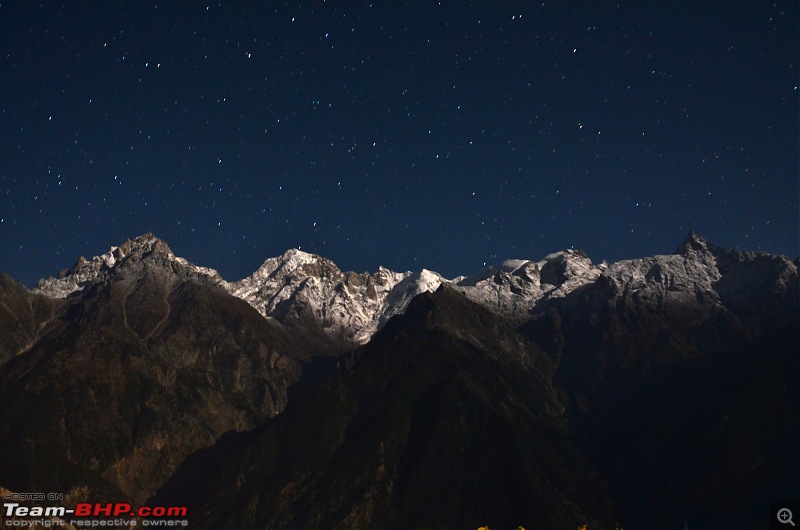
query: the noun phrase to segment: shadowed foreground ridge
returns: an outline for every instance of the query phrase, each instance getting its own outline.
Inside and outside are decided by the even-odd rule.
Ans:
[[[532,527],[568,528],[584,521],[612,521],[612,502],[603,481],[571,442],[559,418],[563,407],[549,383],[555,367],[550,359],[531,343],[527,343],[502,321],[451,288],[415,297],[406,315],[397,317],[353,359],[354,367],[335,374],[311,394],[268,423],[240,448],[217,462],[213,472],[214,492],[195,500],[198,514],[215,514],[192,522],[205,529],[230,524],[236,527],[393,527],[476,527],[489,522],[502,528],[522,524]],[[189,465],[186,474],[177,473],[154,502],[177,499],[196,478]],[[482,322],[467,335],[457,325],[464,320]]]
[[[0,274],[0,487],[13,491],[62,491],[78,501],[188,505],[192,527],[408,528],[413,527],[575,528],[579,525],[636,528],[765,528],[771,503],[800,496],[798,440],[800,421],[798,263],[785,257],[724,249],[691,232],[675,253],[600,265],[578,250],[553,253],[540,260],[512,260],[451,281],[431,271],[346,274],[325,258],[293,250],[266,261],[252,276],[232,283],[175,255],[163,241],[148,233],[40,283],[34,292]]]

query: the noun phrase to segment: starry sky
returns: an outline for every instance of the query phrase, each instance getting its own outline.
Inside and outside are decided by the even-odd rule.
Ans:
[[[535,259],[567,247],[584,249],[596,263],[672,252],[692,228],[719,245],[798,256],[799,243],[798,2],[792,0],[560,2],[446,1],[390,2],[344,1],[269,2],[44,2],[0,0],[0,269],[28,285],[149,230],[166,241],[176,253],[233,281],[251,273],[263,260],[293,247],[325,255],[345,270],[374,271],[380,264],[395,270],[433,269],[451,278],[509,258]]]

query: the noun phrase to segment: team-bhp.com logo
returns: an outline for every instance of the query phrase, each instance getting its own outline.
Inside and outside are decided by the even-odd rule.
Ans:
[[[188,526],[187,516],[188,512],[186,506],[156,507],[145,506],[134,509],[129,503],[77,503],[74,508],[66,508],[62,506],[24,506],[14,502],[4,502],[5,527],[30,527],[38,525],[44,527],[63,526],[67,524],[80,527],[133,527],[138,526],[165,527]]]

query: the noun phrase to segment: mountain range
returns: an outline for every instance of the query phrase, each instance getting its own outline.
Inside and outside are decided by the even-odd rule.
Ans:
[[[235,282],[175,255],[166,243],[148,232],[40,282],[32,291],[0,272],[0,485],[4,490],[62,492],[76,501],[188,506],[192,528],[517,528],[683,528],[768,528],[771,503],[800,498],[800,406],[800,311],[797,259],[718,247],[692,231],[673,253],[598,265],[578,249],[552,253],[539,260],[511,260],[450,280],[433,271],[344,273],[329,259],[295,249],[265,261],[253,274]]]

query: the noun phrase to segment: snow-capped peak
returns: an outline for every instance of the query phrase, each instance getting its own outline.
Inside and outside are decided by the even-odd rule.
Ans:
[[[513,318],[523,318],[539,303],[544,300],[563,297],[579,287],[595,281],[604,269],[604,264],[596,267],[582,251],[570,249],[549,254],[537,261],[514,259],[507,260],[498,265],[493,265],[457,282],[457,288],[469,298]]]
[[[331,333],[349,338],[357,342],[365,342],[394,314],[403,312],[411,298],[420,292],[436,290],[445,279],[436,273],[424,269],[417,273],[398,273],[381,266],[374,274],[343,272],[331,261],[320,256],[292,249],[277,257],[266,260],[258,270],[250,276],[229,285],[232,294],[245,300],[266,317],[274,317],[288,324],[300,315],[313,316],[323,329]]]
[[[305,264],[324,259],[322,257],[297,249],[289,249],[280,256],[268,259],[263,263],[259,269],[260,274],[272,274],[276,269],[280,268],[288,270],[293,270]]]

